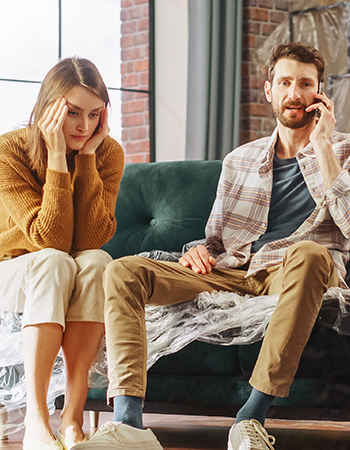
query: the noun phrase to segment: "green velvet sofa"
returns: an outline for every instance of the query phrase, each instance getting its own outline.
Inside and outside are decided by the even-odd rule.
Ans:
[[[126,165],[116,209],[117,227],[116,235],[103,247],[115,258],[153,250],[181,251],[183,244],[203,237],[206,222],[211,210],[221,169],[221,161],[181,161]],[[177,353],[160,358],[149,371],[145,412],[227,415],[234,417],[238,409],[246,400],[250,391],[248,380],[260,348],[260,342],[251,345],[225,346],[210,344],[194,341]],[[269,417],[280,418],[350,420],[350,338],[320,324],[316,324],[304,353],[288,399],[276,399],[269,412]],[[90,389],[86,409],[95,411],[106,410],[105,389]]]

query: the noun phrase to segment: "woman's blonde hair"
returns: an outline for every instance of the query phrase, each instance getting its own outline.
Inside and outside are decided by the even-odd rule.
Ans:
[[[47,151],[44,139],[38,126],[38,122],[49,105],[54,103],[56,99],[65,95],[68,91],[77,86],[85,87],[97,96],[104,102],[106,107],[110,102],[108,92],[105,84],[96,66],[90,61],[84,58],[70,57],[61,60],[48,72],[43,81],[38,96],[37,101],[31,114],[29,127],[30,131],[27,149],[27,154],[30,161],[30,168],[38,173],[42,173],[46,170],[47,164]]]

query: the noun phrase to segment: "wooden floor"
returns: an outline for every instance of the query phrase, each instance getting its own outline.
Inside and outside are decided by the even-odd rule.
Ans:
[[[149,414],[144,414],[144,426],[152,429],[163,446],[165,450],[226,450],[228,432],[233,422],[233,418]],[[350,422],[324,422],[302,421],[267,420],[266,425],[268,432],[276,437],[275,450],[350,450]],[[0,441],[0,450],[22,450],[23,431],[10,435],[9,441]],[[52,417],[52,429],[56,433],[59,423],[59,414],[57,410]],[[101,413],[99,425],[112,419],[112,413]],[[84,427],[86,434],[90,435],[88,413],[86,413]]]

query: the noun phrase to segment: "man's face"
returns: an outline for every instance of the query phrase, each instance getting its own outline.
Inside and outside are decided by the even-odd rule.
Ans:
[[[315,102],[315,95],[318,89],[318,73],[316,67],[312,64],[308,64],[289,59],[283,58],[276,63],[274,73],[275,73],[272,84],[267,81],[265,84],[265,92],[267,100],[271,103],[274,114],[277,120],[284,126],[288,128],[295,129],[302,128],[313,120],[314,116],[314,111],[309,113],[305,111],[307,107]]]

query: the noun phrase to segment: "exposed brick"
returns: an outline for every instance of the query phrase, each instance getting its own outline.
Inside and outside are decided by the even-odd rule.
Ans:
[[[129,129],[123,129],[122,131],[122,135],[121,137],[123,142],[128,141],[129,139]]]
[[[141,73],[141,85],[146,86],[148,90],[149,79],[149,75],[148,72],[146,73]]]
[[[278,10],[289,11],[289,1],[287,0],[275,0],[275,8]]]
[[[130,75],[126,75],[122,76],[122,87],[127,88],[135,87],[139,85],[139,75],[135,74],[128,74]]]
[[[148,152],[150,147],[150,145],[149,140],[142,140],[140,141],[132,142],[128,142],[126,146],[127,152],[128,153],[132,154],[133,153],[137,153]]]
[[[124,35],[129,34],[135,33],[137,25],[137,21],[125,21],[127,22],[122,22],[121,27],[121,32],[122,36],[126,36]]]
[[[130,101],[134,99],[135,97],[134,93],[132,92],[126,91],[122,91],[122,97],[121,95],[122,101],[122,102],[126,101]]]
[[[143,125],[144,120],[143,119],[143,115],[141,114],[133,114],[131,115],[124,115],[122,118],[122,127],[125,128],[138,126]]]
[[[141,53],[140,48],[138,48],[132,47],[134,48],[123,49],[121,52],[121,59],[122,61],[131,60],[140,59]]]
[[[135,101],[123,102],[121,108],[122,114],[128,114],[136,112],[140,112],[144,111],[145,107],[144,102],[143,100],[137,100],[139,101]]]
[[[247,8],[243,10],[243,17],[244,19],[253,20],[264,22],[268,22],[268,10],[264,9],[249,7],[247,7]]]
[[[143,19],[139,20],[138,25],[138,31],[140,32],[144,31],[149,30],[149,19],[147,18],[148,19]]]
[[[126,9],[122,9],[120,15],[120,19],[121,21],[125,21],[128,20],[128,11]]]
[[[145,139],[147,135],[146,129],[143,127],[137,127],[139,128],[134,128],[130,129],[130,140],[132,140],[132,141]]]
[[[126,163],[130,164],[141,163],[145,163],[149,162],[149,153],[141,153],[139,154],[130,154],[132,155],[127,154],[126,157]]]
[[[285,20],[288,17],[286,13],[278,11],[271,11],[270,14],[270,21],[274,23],[279,24]]]
[[[143,8],[143,17],[149,17],[149,3],[147,2]]]
[[[245,35],[247,36],[243,36],[242,41],[245,48],[249,47],[254,48],[256,44],[255,41],[255,36],[253,35]]]
[[[129,13],[129,18],[132,19],[138,19],[142,17],[143,17],[143,9],[140,7],[132,7],[134,8],[130,8]]]
[[[133,6],[133,4],[131,0],[121,0],[121,8],[128,8],[132,6]]]
[[[149,63],[148,59],[142,59],[144,60],[135,61],[135,71],[138,72],[144,71],[148,71],[149,67]]]
[[[248,131],[242,131],[240,134],[240,141],[241,145],[246,143],[257,139],[258,137],[258,135],[256,131],[252,131],[246,130]]]
[[[242,107],[243,117],[249,117],[253,116],[258,117],[268,117],[269,115],[269,110],[268,105],[264,104],[256,103],[249,103],[247,104],[243,104]]]
[[[243,76],[247,76],[249,73],[249,63],[245,62],[243,62],[241,66],[241,74],[242,78]]]
[[[262,33],[264,36],[268,36],[276,29],[276,25],[268,24],[263,24],[262,27]]]
[[[141,33],[137,33],[133,35],[133,44],[136,46],[147,44],[149,43],[149,33],[147,32],[143,32]]]
[[[245,22],[247,23],[243,24],[243,35],[250,34],[256,35],[260,34],[261,24],[258,22]]]
[[[244,103],[252,102],[254,103],[258,103],[259,99],[259,94],[254,90],[249,89],[247,90],[242,90],[241,95],[241,102]]]
[[[273,7],[273,1],[271,0],[259,0],[258,3],[258,7],[263,8],[272,9]]]
[[[135,1],[135,5],[144,4],[148,4],[148,1],[150,0],[133,0]]]
[[[129,35],[122,36],[120,41],[121,43],[121,48],[125,48],[130,47],[133,43],[133,37],[130,33]]]

